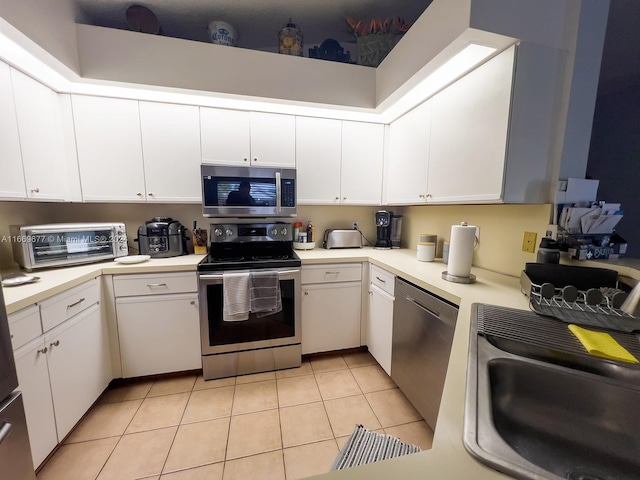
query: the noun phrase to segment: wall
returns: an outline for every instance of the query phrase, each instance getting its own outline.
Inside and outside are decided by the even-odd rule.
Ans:
[[[609,95],[598,97],[596,106],[587,173],[588,178],[599,179],[598,199],[614,203],[621,203],[624,215],[616,230],[628,243],[627,257],[640,258],[640,202],[638,198],[638,181],[640,177],[640,160],[638,152],[640,152],[640,83]]]
[[[37,224],[71,222],[125,222],[131,255],[137,253],[137,245],[134,241],[138,227],[155,216],[167,216],[178,220],[190,230],[195,220],[201,228],[217,219],[203,218],[200,204],[110,204],[78,203],[0,202],[0,270],[6,271],[17,267],[13,260],[11,244],[8,240],[9,225]],[[306,225],[310,219],[316,227],[316,233],[321,241],[324,230],[330,228],[351,228],[353,221],[357,221],[365,237],[374,243],[376,232],[374,221],[374,215],[378,207],[348,206],[300,206],[296,219],[283,219],[283,221],[301,221]]]
[[[473,265],[517,277],[526,262],[535,261],[535,254],[521,252],[523,231],[537,232],[539,241],[545,233],[551,205],[457,205],[452,206],[408,206],[391,208],[396,214],[403,214],[402,247],[415,250],[420,233],[434,233],[438,235],[437,256],[441,257],[443,239],[449,239],[451,225],[464,221],[480,227],[480,242],[474,255]],[[0,202],[0,240],[9,234],[9,224],[33,224],[67,222],[122,222],[126,224],[131,255],[137,253],[137,245],[134,241],[138,227],[155,216],[169,216],[181,222],[190,230],[195,219],[201,227],[216,220],[202,217],[200,204],[71,204],[24,202]],[[296,219],[286,219],[286,221],[301,221],[306,225],[309,220],[315,225],[320,247],[324,230],[330,228],[350,229],[354,220],[358,223],[363,234],[371,243],[375,243],[376,233],[374,222],[375,211],[385,207],[366,206],[300,206]],[[0,271],[15,269],[10,241],[0,241]]]
[[[537,245],[544,235],[552,206],[548,205],[469,205],[435,206],[415,206],[405,207],[397,213],[403,213],[402,246],[415,250],[421,233],[432,233],[438,235],[437,257],[442,257],[442,241],[450,239],[451,226],[464,221],[471,225],[480,226],[480,241],[474,252],[473,265],[505,274],[519,277],[525,262],[536,262],[536,254],[522,252],[523,232],[528,231],[537,233]]]

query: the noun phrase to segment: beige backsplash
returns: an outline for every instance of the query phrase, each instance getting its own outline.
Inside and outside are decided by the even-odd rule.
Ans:
[[[549,217],[550,205],[460,205],[456,206],[422,206],[388,207],[396,213],[403,215],[402,247],[415,249],[420,233],[434,233],[439,236],[437,256],[441,256],[443,240],[449,238],[451,225],[465,221],[470,224],[480,226],[480,242],[474,255],[473,265],[511,275],[518,275],[527,261],[535,261],[535,255],[521,252],[522,237],[524,230],[538,233],[538,242],[544,233]],[[7,238],[10,224],[34,224],[68,222],[124,222],[126,225],[131,253],[136,253],[138,245],[134,242],[138,227],[155,216],[169,216],[181,222],[190,230],[194,220],[202,227],[217,220],[203,217],[200,204],[122,204],[19,202],[0,202],[0,246],[0,270],[15,269],[10,243]],[[359,206],[299,206],[297,219],[306,225],[309,220],[315,225],[320,247],[324,230],[330,228],[351,228],[352,222],[356,220],[366,238],[375,243],[376,232],[374,216],[379,207]]]

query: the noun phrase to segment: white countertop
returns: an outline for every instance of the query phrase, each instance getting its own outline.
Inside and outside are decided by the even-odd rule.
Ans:
[[[471,269],[478,279],[475,284],[458,284],[445,281],[440,277],[446,266],[438,259],[434,262],[418,262],[414,249],[378,250],[368,247],[361,249],[343,249],[327,250],[319,248],[296,252],[304,264],[356,262],[371,262],[460,306],[447,375],[432,449],[416,454],[321,475],[316,478],[353,479],[365,479],[370,480],[396,478],[408,479],[419,478],[433,480],[459,478],[492,479],[509,478],[477,462],[467,453],[462,442],[464,402],[471,305],[475,302],[495,304],[524,309],[528,308],[527,298],[520,292],[519,279],[481,269]],[[152,259],[143,263],[127,265],[117,264],[111,261],[81,266],[39,271],[33,273],[41,278],[39,282],[3,289],[9,314],[102,274],[117,274],[183,271],[194,271],[204,255],[189,255],[162,259]]]
[[[195,271],[198,263],[205,255],[186,255],[168,258],[153,258],[137,264],[122,264],[110,261],[78,266],[53,269],[36,270],[29,274],[40,278],[38,282],[12,287],[4,287],[3,291],[8,315],[12,313],[84,282],[101,275],[114,274],[146,273],[180,271]]]

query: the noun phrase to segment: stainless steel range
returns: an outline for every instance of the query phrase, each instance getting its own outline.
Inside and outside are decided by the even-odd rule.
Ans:
[[[292,225],[288,223],[254,223],[250,224],[211,224],[210,229],[210,253],[198,264],[198,275],[203,373],[205,380],[301,366],[301,353],[300,260],[292,249]],[[264,301],[273,303],[272,308],[264,308]]]

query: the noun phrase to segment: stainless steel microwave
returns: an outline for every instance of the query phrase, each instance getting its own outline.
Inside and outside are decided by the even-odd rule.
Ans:
[[[124,223],[68,223],[64,224],[54,224],[23,226],[10,225],[11,240],[14,259],[19,265],[29,271],[39,268],[67,266],[101,261],[128,255],[127,237]]]
[[[295,216],[297,204],[296,179],[296,170],[292,168],[280,168],[233,166],[206,165],[202,164],[201,169],[203,207],[203,215],[207,217],[280,217]]]

